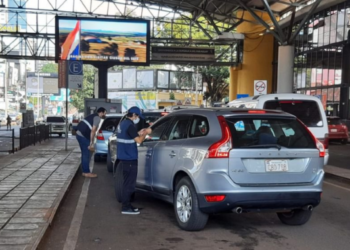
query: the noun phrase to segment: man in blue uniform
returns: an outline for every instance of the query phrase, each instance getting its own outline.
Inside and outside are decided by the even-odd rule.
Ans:
[[[122,167],[124,180],[123,186],[122,203],[122,214],[140,214],[139,209],[132,206],[130,202],[132,194],[135,192],[135,187],[137,175],[138,156],[138,152],[137,143],[140,144],[144,141],[145,137],[153,131],[150,128],[144,129],[138,132],[135,124],[139,123],[140,118],[144,119],[141,110],[136,106],[129,109],[125,119],[119,125],[117,131],[117,157],[120,161],[118,167]]]
[[[84,119],[80,121],[76,128],[76,137],[79,143],[81,150],[82,155],[81,158],[81,162],[83,174],[84,177],[93,178],[97,177],[97,175],[90,172],[89,164],[91,155],[90,150],[93,150],[96,133],[100,123],[101,119],[105,119],[106,115],[106,109],[102,107],[97,110],[97,113],[89,115]]]

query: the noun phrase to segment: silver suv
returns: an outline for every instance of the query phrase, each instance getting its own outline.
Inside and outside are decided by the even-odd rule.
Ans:
[[[156,197],[173,204],[176,218],[179,226],[185,230],[200,230],[205,227],[209,214],[214,213],[231,211],[237,213],[259,211],[275,211],[282,222],[289,225],[302,225],[308,221],[312,213],[313,208],[320,203],[324,173],[323,167],[324,147],[313,135],[304,124],[299,121],[296,117],[281,111],[214,108],[210,109],[182,110],[171,113],[157,121],[152,127],[153,133],[139,147],[137,189],[151,193]],[[116,197],[120,200],[123,178],[121,169],[116,168],[115,185]]]

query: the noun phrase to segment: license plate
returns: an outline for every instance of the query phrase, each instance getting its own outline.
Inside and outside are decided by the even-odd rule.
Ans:
[[[286,160],[266,160],[265,162],[266,172],[287,172],[288,170],[288,161]]]
[[[337,129],[331,129],[331,132],[337,132]]]

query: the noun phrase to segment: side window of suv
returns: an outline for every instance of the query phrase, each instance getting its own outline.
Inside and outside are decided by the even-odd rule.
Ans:
[[[191,124],[190,131],[190,137],[199,137],[206,136],[209,132],[209,123],[206,117],[198,116],[194,116]]]
[[[166,138],[162,137],[161,137],[164,133],[170,124],[171,120],[170,118],[165,118],[164,120],[159,122],[152,127],[152,132],[149,136],[148,138],[147,136],[145,141],[151,141],[166,140]]]
[[[190,121],[190,116],[183,116],[185,117],[180,117],[174,120],[168,132],[167,139],[170,140],[186,139],[188,136],[188,129]]]

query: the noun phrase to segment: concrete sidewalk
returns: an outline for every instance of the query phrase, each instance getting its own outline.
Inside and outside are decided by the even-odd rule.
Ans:
[[[68,151],[64,151],[64,139],[52,139],[36,146],[32,146],[22,150],[13,155],[6,156],[0,159],[0,250],[4,249],[9,250],[16,249],[36,249],[47,228],[51,223],[60,203],[64,196],[80,165],[80,149],[74,137],[69,139]]]

